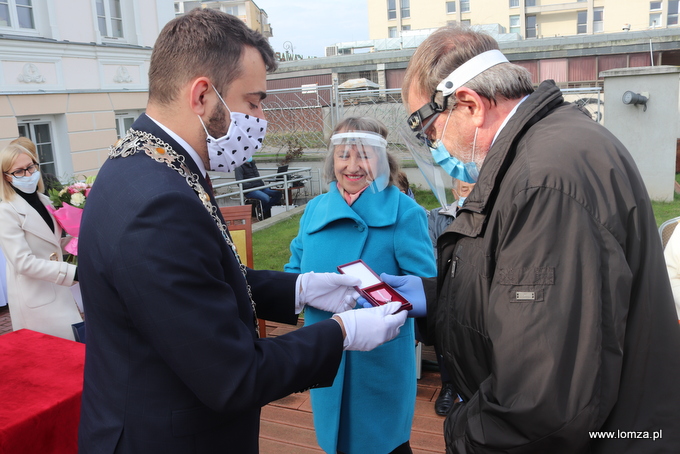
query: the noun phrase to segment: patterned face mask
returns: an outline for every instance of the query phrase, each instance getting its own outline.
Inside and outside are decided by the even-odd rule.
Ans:
[[[250,115],[231,111],[213,85],[213,88],[221,101],[230,114],[230,125],[226,134],[218,139],[211,136],[199,115],[199,119],[207,135],[206,139],[209,156],[210,171],[230,172],[244,163],[261,147],[267,126],[267,121]]]

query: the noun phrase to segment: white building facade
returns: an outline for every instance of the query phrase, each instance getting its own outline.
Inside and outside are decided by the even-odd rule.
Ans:
[[[53,173],[63,180],[95,174],[106,159],[108,149],[145,109],[148,96],[148,69],[152,47],[162,27],[175,16],[173,2],[164,0],[0,0],[0,148],[20,135],[28,137],[36,143],[44,173]]]

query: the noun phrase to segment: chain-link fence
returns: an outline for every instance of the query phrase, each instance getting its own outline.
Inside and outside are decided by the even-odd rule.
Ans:
[[[297,88],[276,90],[269,91],[264,104],[268,124],[268,128],[262,152],[276,155],[276,160],[281,162],[288,153],[291,161],[303,154],[324,153],[332,130],[339,121],[347,117],[366,116],[378,119],[386,125],[389,132],[388,141],[392,147],[399,149],[402,141],[396,131],[406,123],[407,113],[402,102],[400,89],[384,89],[341,91],[336,84],[325,86],[305,86]],[[604,118],[604,104],[600,87],[595,88],[562,89],[566,101],[578,103],[591,113],[595,120],[602,123]]]
[[[282,161],[288,153],[290,161],[309,151],[325,150],[328,139],[333,126],[337,121],[335,117],[337,111],[333,108],[337,103],[337,86],[313,86],[268,91],[264,106],[268,127],[262,150],[263,153],[276,154],[276,161]]]

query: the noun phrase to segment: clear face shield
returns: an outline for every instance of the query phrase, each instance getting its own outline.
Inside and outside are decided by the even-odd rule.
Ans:
[[[479,169],[475,159],[477,128],[472,145],[465,153],[460,150],[455,150],[455,154],[466,156],[455,156],[447,150],[441,140],[433,141],[427,134],[428,129],[439,116],[446,113],[450,96],[454,95],[458,89],[482,73],[499,64],[508,63],[507,59],[497,48],[476,55],[458,67],[438,84],[430,101],[408,116],[406,127],[400,128],[398,132],[411,153],[432,190],[445,208],[446,190],[442,196],[442,182],[447,181],[452,177],[467,183],[476,183],[479,176]],[[443,181],[441,174],[447,175]]]
[[[353,195],[366,187],[373,191],[382,191],[388,186],[390,178],[390,170],[387,155],[387,141],[379,134],[368,131],[350,131],[346,132],[339,132],[331,136],[326,168],[328,178],[331,169],[339,188]]]
[[[450,190],[451,186],[451,178],[438,163],[434,160],[430,147],[421,139],[407,126],[403,126],[398,129],[398,133],[404,143],[410,152],[414,160],[430,188],[443,208],[446,209],[453,201],[453,197]]]

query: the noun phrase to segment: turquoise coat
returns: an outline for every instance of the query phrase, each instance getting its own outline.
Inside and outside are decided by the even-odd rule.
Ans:
[[[361,258],[378,274],[384,272],[396,275],[409,274],[430,277],[436,274],[433,250],[429,236],[425,209],[393,186],[389,186],[383,191],[375,193],[369,187],[350,207],[342,197],[335,183],[331,183],[329,192],[319,196],[309,202],[301,219],[299,233],[291,244],[291,259],[284,269],[290,272],[337,272],[337,266]],[[408,319],[397,338],[369,352],[345,352],[332,388],[311,389],[312,406],[317,439],[324,452],[335,454],[338,449],[347,454],[362,453],[386,454],[409,440],[415,404],[416,387],[415,345],[413,319]],[[305,311],[305,325],[329,318],[331,313],[307,307]]]

